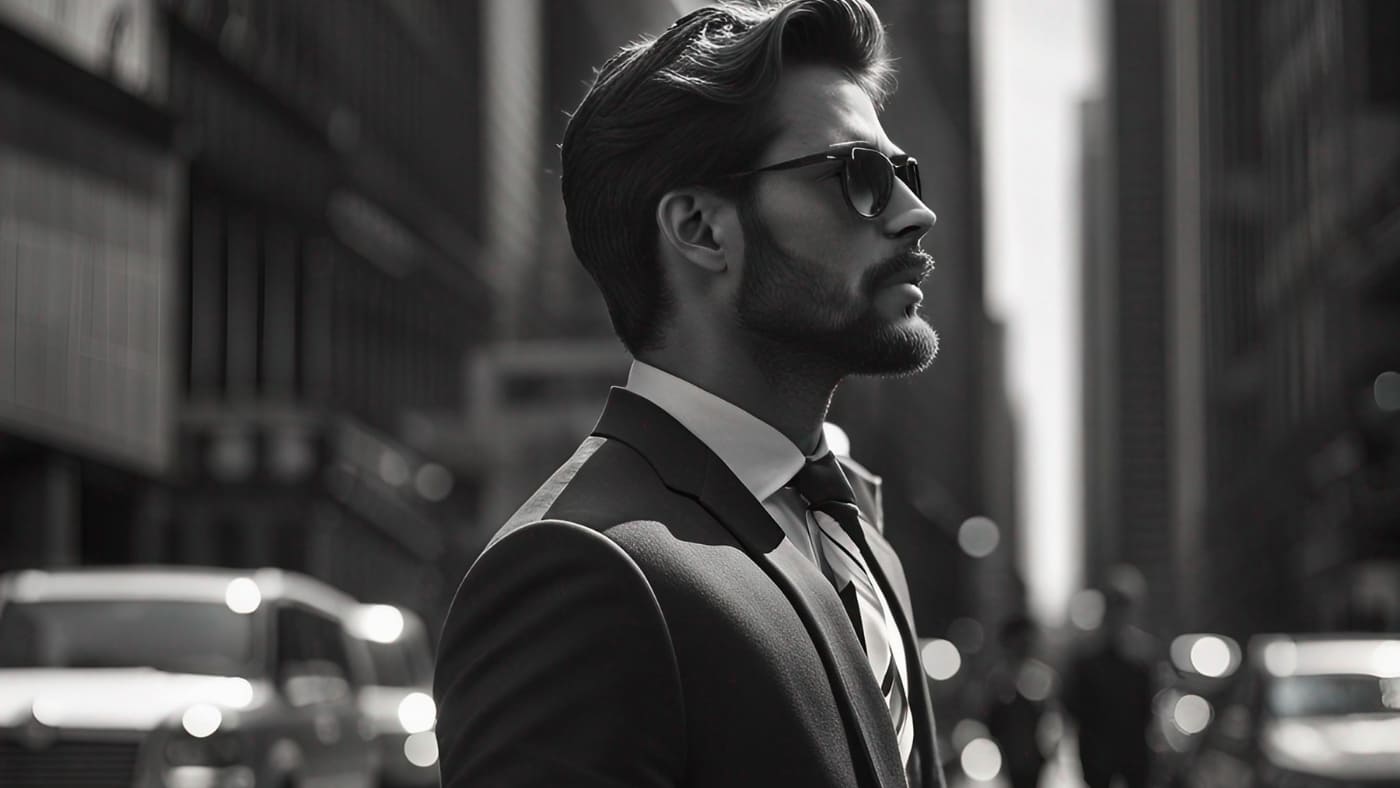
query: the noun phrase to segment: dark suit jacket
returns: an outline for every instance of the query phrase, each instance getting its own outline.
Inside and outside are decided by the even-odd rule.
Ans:
[[[594,433],[502,529],[466,574],[446,619],[435,678],[441,772],[446,788],[502,786],[791,786],[891,788],[905,784],[888,710],[843,607],[819,569],[792,544],[760,503],[706,446],[660,408],[627,390],[614,389]],[[867,558],[900,620],[910,672],[921,788],[942,786],[932,715],[912,623],[906,578],[894,551],[875,529],[866,529]],[[852,473],[864,505],[877,501],[870,476]]]

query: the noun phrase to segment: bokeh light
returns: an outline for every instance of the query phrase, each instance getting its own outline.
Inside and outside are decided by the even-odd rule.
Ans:
[[[930,678],[940,681],[947,680],[956,674],[961,666],[961,657],[956,646],[952,642],[942,639],[932,639],[923,645],[921,652],[926,673]]]
[[[438,749],[435,735],[431,732],[422,732],[407,736],[404,745],[404,756],[411,764],[421,767],[429,767],[435,764],[438,758]]]
[[[413,692],[404,697],[398,708],[398,717],[401,725],[405,731],[411,734],[424,732],[432,729],[436,720],[436,708],[433,699],[424,692]]]
[[[262,600],[261,592],[255,582],[251,578],[241,577],[230,581],[225,591],[225,602],[229,609],[240,614],[249,614],[257,610]]]
[[[217,731],[222,724],[223,718],[222,712],[215,706],[208,704],[195,704],[186,710],[182,718],[182,724],[185,730],[192,736],[198,738],[205,738]]]
[[[372,641],[380,643],[393,643],[402,635],[405,625],[404,617],[397,608],[387,605],[369,605],[361,609],[360,622],[363,636]]]
[[[1179,698],[1174,705],[1172,718],[1175,725],[1185,734],[1194,735],[1203,731],[1210,722],[1212,710],[1208,701],[1198,695],[1192,694],[1186,694]]]
[[[414,477],[414,486],[419,495],[430,502],[436,502],[444,500],[452,491],[454,483],[451,473],[443,466],[436,463],[427,463],[420,467]]]
[[[1214,678],[1224,676],[1230,669],[1232,660],[1231,651],[1228,645],[1221,638],[1211,635],[1207,635],[1198,639],[1191,648],[1190,655],[1191,664],[1196,671],[1204,676]]]
[[[1054,682],[1054,672],[1049,666],[1037,660],[1029,660],[1021,669],[1017,675],[1016,684],[1018,693],[1027,699],[1036,702],[1046,701],[1052,693]]]
[[[1069,615],[1072,624],[1079,629],[1087,631],[1097,629],[1102,623],[1105,610],[1105,600],[1102,592],[1095,589],[1084,589],[1077,592],[1071,597],[1069,605]]]
[[[964,521],[958,530],[958,543],[963,551],[974,558],[983,558],[994,552],[1000,541],[999,527],[987,517],[975,516]]]
[[[962,750],[960,761],[964,773],[972,780],[982,782],[994,780],[1001,773],[1002,757],[999,747],[989,738],[979,737],[968,743]]]
[[[384,449],[380,454],[378,461],[378,471],[381,478],[389,486],[398,487],[407,483],[411,478],[410,470],[406,461],[399,453],[391,449]]]
[[[1383,412],[1391,412],[1400,411],[1400,372],[1392,371],[1387,371],[1380,374],[1373,383],[1373,394],[1377,405]]]

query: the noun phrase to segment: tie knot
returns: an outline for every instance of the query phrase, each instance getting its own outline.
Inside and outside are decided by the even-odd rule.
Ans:
[[[821,457],[807,462],[794,478],[791,484],[807,499],[810,506],[817,506],[832,501],[855,504],[854,492],[833,453],[828,452]]]

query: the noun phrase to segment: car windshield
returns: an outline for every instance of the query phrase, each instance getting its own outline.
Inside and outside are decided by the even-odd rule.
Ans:
[[[1338,675],[1315,675],[1280,678],[1271,685],[1267,699],[1269,710],[1278,717],[1326,716],[1400,712],[1400,679],[1384,678],[1368,675]]]
[[[0,668],[48,667],[53,668],[150,667],[170,672],[222,675],[247,675],[254,656],[252,616],[236,613],[223,603],[158,600],[67,600],[59,601],[12,603],[0,607]]]
[[[376,685],[391,687],[425,686],[431,683],[428,665],[419,664],[420,660],[415,659],[412,652],[402,640],[391,643],[380,643],[366,640],[373,664]]]

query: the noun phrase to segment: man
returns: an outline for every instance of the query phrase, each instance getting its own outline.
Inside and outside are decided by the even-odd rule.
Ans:
[[[989,731],[1002,751],[1005,777],[1013,788],[1036,788],[1048,754],[1052,749],[1044,739],[1044,724],[1054,690],[1055,676],[1049,666],[1035,658],[1036,626],[1032,619],[1018,612],[1003,622],[998,636],[1003,656],[986,680],[987,701],[985,717]]]
[[[1083,774],[1089,788],[1109,788],[1119,777],[1126,788],[1141,788],[1148,784],[1151,761],[1147,735],[1152,713],[1153,681],[1150,667],[1154,645],[1150,636],[1133,626],[1136,602],[1132,591],[1110,582],[1104,589],[1105,611],[1096,638],[1071,660],[1064,697],[1065,708],[1076,722],[1079,752]]]
[[[563,192],[574,249],[601,289],[617,333],[635,360],[626,388],[614,390],[593,434],[498,533],[465,576],[444,626],[435,683],[444,786],[921,786],[943,785],[904,571],[881,532],[877,480],[828,453],[821,427],[834,388],[848,374],[905,374],[925,368],[936,353],[937,337],[916,311],[931,262],[918,245],[936,217],[920,200],[917,163],[888,140],[875,111],[891,80],[880,22],[866,0],[800,0],[778,8],[707,8],[685,16],[654,40],[631,46],[606,63],[568,125],[562,147]]]

